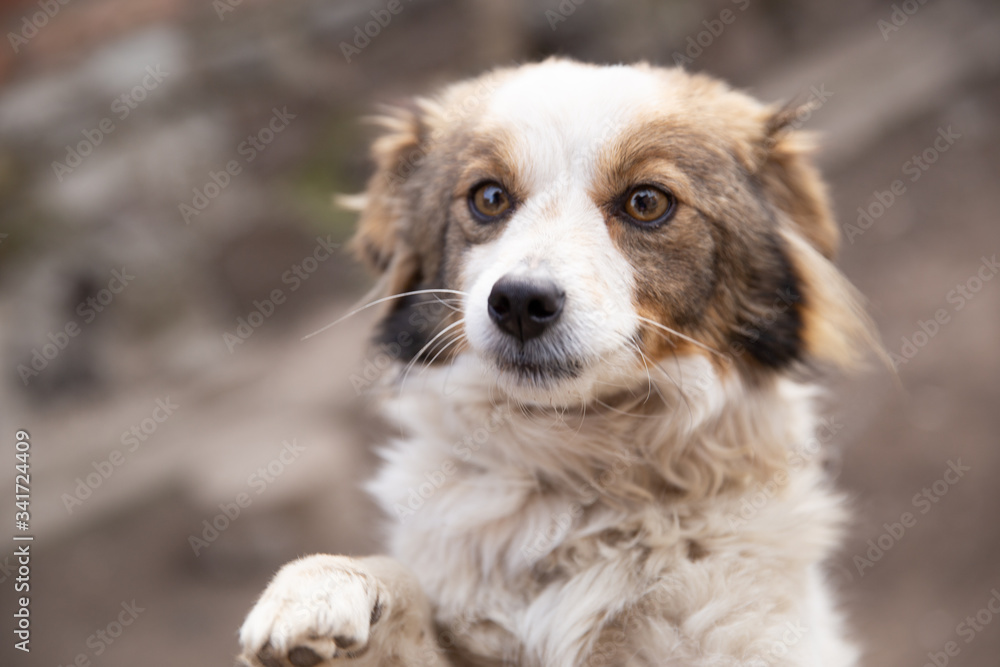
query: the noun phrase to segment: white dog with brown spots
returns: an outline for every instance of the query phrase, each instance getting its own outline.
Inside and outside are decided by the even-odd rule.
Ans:
[[[250,665],[413,665],[849,667],[856,659],[824,576],[823,562],[837,545],[844,512],[821,467],[810,368],[855,366],[877,341],[852,289],[831,262],[839,242],[822,183],[808,160],[808,142],[789,126],[796,111],[766,106],[708,77],[644,65],[603,67],[550,59],[456,84],[384,119],[387,131],[373,146],[377,168],[362,202],[356,250],[382,277],[377,287],[386,311],[377,339],[401,350],[397,371],[383,386],[385,412],[404,434],[383,450],[384,465],[369,489],[392,518],[386,557],[310,556],[284,566],[241,627],[242,659]]]

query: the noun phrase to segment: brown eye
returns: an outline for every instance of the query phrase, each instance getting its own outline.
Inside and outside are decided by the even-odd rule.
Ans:
[[[511,198],[501,185],[495,182],[486,182],[477,186],[471,191],[469,199],[470,208],[475,216],[482,222],[489,222],[505,213],[511,206]]]
[[[642,185],[634,188],[628,192],[624,202],[624,213],[635,222],[644,227],[658,226],[669,220],[673,215],[676,208],[676,198],[668,192],[652,186]]]

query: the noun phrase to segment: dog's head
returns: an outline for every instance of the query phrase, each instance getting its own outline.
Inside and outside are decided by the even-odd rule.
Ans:
[[[389,294],[418,293],[393,300],[379,335],[402,351],[403,360],[440,364],[468,357],[483,365],[507,394],[528,401],[579,403],[612,391],[647,386],[651,367],[671,358],[704,357],[721,374],[756,381],[815,360],[850,366],[869,328],[850,287],[831,264],[839,240],[821,181],[807,159],[807,143],[791,126],[795,113],[766,106],[708,77],[643,65],[598,67],[558,59],[500,71],[458,84],[382,119],[389,131],[374,144],[377,170],[370,182],[354,247],[363,259],[382,274]]]

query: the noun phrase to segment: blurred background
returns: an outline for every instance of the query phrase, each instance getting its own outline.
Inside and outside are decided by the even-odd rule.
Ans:
[[[867,297],[889,351],[898,357],[902,389],[894,388],[885,370],[831,381],[829,446],[833,469],[855,508],[856,522],[832,570],[869,666],[997,666],[1000,644],[1000,601],[1000,283],[1000,187],[1000,7],[994,2],[713,0],[708,2],[577,0],[357,0],[38,0],[3,3],[0,84],[0,431],[5,532],[12,533],[14,430],[31,432],[31,655],[12,649],[15,563],[9,538],[0,539],[0,665],[231,665],[240,621],[274,570],[297,555],[318,551],[363,554],[378,550],[380,518],[359,488],[375,465],[372,447],[384,433],[359,387],[379,359],[365,345],[372,317],[358,316],[306,342],[301,337],[340,317],[371,283],[339,248],[352,232],[353,216],[330,207],[332,193],[360,191],[371,169],[366,150],[375,130],[358,120],[377,107],[494,66],[561,54],[598,62],[648,61],[714,73],[766,100],[815,101],[803,127],[822,132],[820,157],[845,234],[841,266]]]

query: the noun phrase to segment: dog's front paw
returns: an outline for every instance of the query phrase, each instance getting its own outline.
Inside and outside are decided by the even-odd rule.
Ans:
[[[326,661],[347,661],[360,656],[368,650],[371,630],[382,614],[386,600],[375,577],[357,560],[340,556],[314,555],[289,563],[278,572],[247,617],[240,631],[241,659],[247,664],[256,667],[312,667]]]

